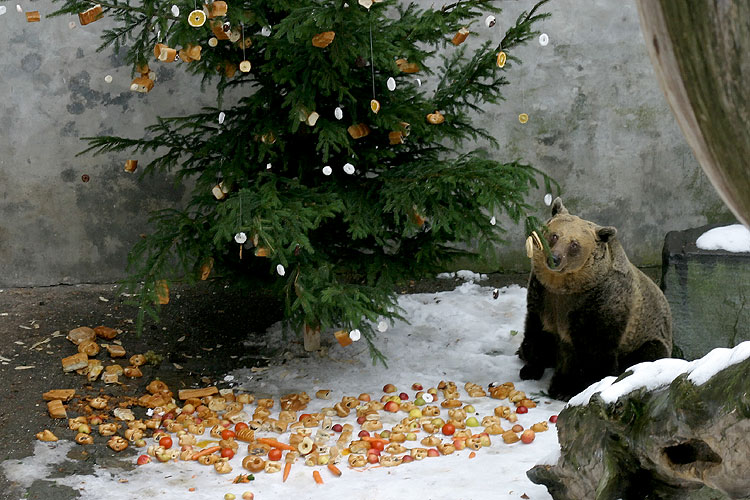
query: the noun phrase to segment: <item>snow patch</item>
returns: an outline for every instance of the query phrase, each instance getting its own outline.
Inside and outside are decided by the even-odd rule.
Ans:
[[[699,249],[706,250],[724,250],[729,252],[742,253],[750,253],[750,230],[739,223],[732,225],[714,228],[702,234],[696,241],[696,245]]]
[[[466,270],[460,270],[455,272],[439,273],[437,276],[438,279],[461,279],[468,282],[473,282],[484,281],[488,279],[488,276],[485,274],[476,273],[472,271]]]
[[[652,390],[669,385],[679,376],[683,374],[688,374],[688,380],[700,386],[725,368],[750,358],[750,341],[746,341],[732,349],[724,348],[716,348],[702,358],[692,361],[668,358],[650,362],[640,363],[629,368],[632,374],[616,382],[617,377],[611,376],[593,384],[582,392],[570,399],[568,406],[576,406],[588,404],[594,394],[599,393],[604,403],[611,403],[623,396],[641,388]]]

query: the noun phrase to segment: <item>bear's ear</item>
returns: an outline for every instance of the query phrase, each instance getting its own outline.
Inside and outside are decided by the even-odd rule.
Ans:
[[[596,230],[596,234],[598,239],[603,242],[608,242],[612,238],[616,236],[617,231],[615,227],[609,226],[603,227],[597,226]]]
[[[553,202],[551,208],[552,212],[551,212],[553,217],[559,214],[569,214],[568,210],[565,207],[560,197],[557,197]]]

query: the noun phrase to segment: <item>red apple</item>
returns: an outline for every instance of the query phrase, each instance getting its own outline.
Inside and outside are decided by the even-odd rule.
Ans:
[[[555,425],[558,419],[558,415],[552,415],[551,417],[550,415],[549,422],[554,423]]]
[[[529,429],[526,429],[521,435],[521,439],[522,443],[527,444],[529,444],[534,441],[535,437],[535,434],[533,430]]]

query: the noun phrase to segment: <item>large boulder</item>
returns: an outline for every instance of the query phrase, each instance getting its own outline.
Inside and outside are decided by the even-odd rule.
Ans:
[[[750,342],[745,342],[732,349],[715,349],[703,358],[690,362],[673,358],[636,365],[617,378],[608,377],[573,398],[559,416],[557,427],[561,451],[556,463],[536,465],[527,474],[533,482],[545,485],[555,500],[677,499],[684,500],[750,499]]]

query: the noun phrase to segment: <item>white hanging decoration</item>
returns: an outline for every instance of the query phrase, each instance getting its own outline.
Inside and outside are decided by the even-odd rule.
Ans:
[[[485,20],[485,25],[488,27],[486,28],[491,28],[495,26],[496,22],[496,19],[494,15],[488,15]]]
[[[394,78],[393,77],[389,77],[387,81],[387,87],[389,91],[394,91],[396,88],[396,82]]]
[[[323,174],[327,176],[330,176],[332,173],[332,168],[329,166],[324,166],[322,170]]]
[[[334,111],[334,115],[336,119],[341,120],[343,117],[343,111],[341,107],[336,107]]]
[[[265,37],[269,37],[271,35],[271,31],[270,27],[266,26],[264,26],[261,30],[261,35]]]
[[[426,403],[430,403],[434,401],[434,398],[432,394],[427,392],[423,394],[422,393],[422,398],[425,402]]]
[[[495,224],[496,226],[496,218],[494,215],[490,220],[490,224],[494,226]]]
[[[355,167],[350,163],[346,163],[343,167],[343,169],[347,174],[352,175],[355,171]]]
[[[220,112],[218,116],[218,122],[220,125],[224,123],[225,119],[225,115],[226,116],[224,112]]]
[[[283,265],[282,264],[278,264],[276,268],[277,273],[281,276],[284,276],[285,274],[285,269]]]
[[[548,34],[544,33],[542,33],[539,37],[539,44],[542,46],[547,46],[549,42],[549,38]]]
[[[267,163],[266,165],[266,169],[269,170],[272,168],[272,164],[271,163]]]
[[[552,195],[549,193],[547,193],[544,197],[544,203],[548,206],[550,206],[552,204],[553,198],[552,200]]]
[[[113,81],[113,77],[111,75],[107,75],[104,77],[104,81],[107,83],[111,83]]]
[[[180,11],[178,6],[176,5],[172,5],[171,10],[172,15],[175,17],[179,17]]]
[[[235,242],[239,244],[243,244],[247,241],[247,237],[245,233],[243,232],[239,232],[235,234],[234,238]]]
[[[378,323],[377,328],[377,330],[382,333],[383,332],[385,332],[388,328],[388,324],[386,321],[382,320]]]
[[[23,13],[23,8],[18,4],[17,3],[16,8],[17,12],[19,13]]]
[[[417,78],[416,80],[419,87],[420,86],[422,85],[421,79]]]
[[[356,329],[354,329],[350,331],[349,336],[351,340],[356,342],[357,341],[361,338],[361,334],[360,330]]]

